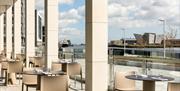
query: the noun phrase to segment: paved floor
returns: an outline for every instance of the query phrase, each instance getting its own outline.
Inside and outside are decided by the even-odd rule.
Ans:
[[[20,84],[16,84],[18,85],[12,85],[4,86],[0,86],[0,91],[22,91],[22,85]],[[70,84],[73,84],[70,86],[74,88],[74,87],[78,90],[76,90],[69,88],[69,91],[84,91],[86,90],[81,90],[81,88],[80,83],[77,82],[76,88],[74,85],[74,80],[73,82],[71,79]],[[28,91],[36,91],[36,88],[29,88]],[[24,86],[24,91],[26,91],[26,89]],[[83,87],[84,89],[84,84]]]

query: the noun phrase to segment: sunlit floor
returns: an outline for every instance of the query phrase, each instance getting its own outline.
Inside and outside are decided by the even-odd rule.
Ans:
[[[16,85],[12,85],[4,86],[0,86],[0,91],[22,91],[22,85],[18,84]],[[79,82],[76,83],[76,86],[74,86],[74,82],[72,79],[70,82],[71,86],[71,88],[69,88],[69,91],[86,91],[84,90],[85,89],[81,90],[81,86]],[[28,91],[36,91],[36,88],[30,88],[29,86]],[[26,87],[24,87],[24,91],[26,91]],[[83,84],[83,88],[86,88],[84,86]],[[72,88],[74,89],[71,89]]]

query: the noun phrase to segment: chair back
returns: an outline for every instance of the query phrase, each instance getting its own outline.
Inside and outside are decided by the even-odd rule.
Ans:
[[[23,62],[21,61],[14,61],[12,62],[8,62],[8,72],[11,73],[22,73],[23,69]]]
[[[124,76],[131,75],[134,73],[132,72],[116,72],[115,77],[115,89],[120,90],[135,90],[135,81],[133,80],[128,79]]]
[[[37,83],[37,75],[29,75],[23,74],[22,77],[22,83],[27,84],[36,85]]]
[[[74,75],[81,75],[82,71],[81,66],[79,63],[70,63],[69,65],[68,63],[67,70],[68,75],[71,75],[69,76]]]
[[[178,83],[168,82],[168,89],[167,87],[168,91],[180,91],[180,83]]]
[[[62,64],[56,63],[52,63],[52,65],[51,70],[54,71],[61,71],[62,69]]]
[[[16,60],[24,61],[25,59],[25,55],[23,54],[16,54]]]
[[[1,62],[2,66],[2,69],[8,69],[8,63],[6,62]]]
[[[30,62],[32,62],[33,63],[35,67],[44,67],[45,63],[43,59],[43,57],[31,57],[29,58]]]
[[[66,75],[60,75],[58,76],[42,76],[41,79],[41,87],[40,85],[41,89],[40,87],[41,91],[68,91],[68,76]]]
[[[37,83],[37,75],[31,75],[23,74],[22,77],[22,83],[27,84],[36,85]],[[31,68],[27,68],[23,69],[23,71],[33,71],[35,69]]]

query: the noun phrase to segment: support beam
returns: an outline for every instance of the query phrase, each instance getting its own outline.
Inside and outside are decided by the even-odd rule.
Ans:
[[[26,25],[26,40],[25,40],[26,42],[25,47],[26,63],[26,67],[30,66],[29,65],[29,57],[31,57],[35,56],[35,0],[25,0],[26,10],[25,9],[26,17],[25,23]]]
[[[16,58],[16,54],[20,54],[21,52],[21,0],[17,0],[14,5],[14,23],[13,21],[14,27],[14,43],[13,50],[14,48],[13,54],[13,58]]]
[[[5,22],[6,20],[6,27],[5,25],[6,29],[6,36],[5,34],[6,38],[6,48],[5,46],[6,57],[9,59],[11,59],[12,53],[12,6],[11,6],[7,9],[6,13],[6,17]]]
[[[57,61],[58,59],[58,0],[45,0],[45,23],[46,39],[45,51],[45,55],[46,67],[49,69],[51,69],[51,65],[52,61]]]
[[[107,3],[109,1],[105,0],[86,0],[86,59],[85,57],[86,63],[86,91],[107,91],[108,83],[108,52],[107,54],[108,46],[108,26],[107,22],[108,24]]]
[[[0,54],[4,49],[4,14],[0,14]]]

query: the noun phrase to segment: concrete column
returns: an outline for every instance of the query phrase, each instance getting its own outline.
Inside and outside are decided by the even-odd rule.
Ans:
[[[26,27],[26,40],[25,40],[26,42],[25,47],[26,63],[26,67],[30,66],[29,65],[29,57],[31,57],[35,56],[35,0],[25,0],[26,10],[25,8],[26,21],[25,19]]]
[[[86,0],[86,59],[86,91],[107,91],[108,83],[108,52],[107,54],[108,48],[108,27],[107,23],[108,19],[107,9],[108,11],[107,4],[108,0]]]
[[[45,26],[46,36],[45,34],[46,39],[45,52],[45,56],[46,66],[49,70],[51,67],[52,60],[53,61],[57,61],[58,59],[58,0],[45,0]]]
[[[20,54],[21,52],[21,0],[17,0],[14,5],[14,44],[13,49],[14,47],[13,56],[15,58],[16,58],[16,54]]]
[[[7,9],[6,14],[6,36],[5,34],[6,38],[6,49],[5,47],[6,51],[6,57],[10,59],[11,59],[12,53],[12,6],[11,6]]]
[[[4,14],[0,14],[0,54],[4,49]]]

